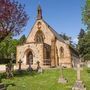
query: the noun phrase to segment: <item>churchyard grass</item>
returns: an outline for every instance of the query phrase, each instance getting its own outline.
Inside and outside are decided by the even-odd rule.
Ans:
[[[72,69],[64,69],[64,76],[68,81],[68,83],[64,84],[62,84],[58,83],[58,80],[60,76],[60,69],[52,69],[48,70],[45,70],[42,74],[34,72],[30,73],[32,72],[27,72],[25,71],[21,74],[19,74],[15,73],[14,78],[8,79],[4,79],[3,77],[2,82],[7,86],[7,90],[71,90],[71,89],[74,84],[76,80],[76,71]],[[90,69],[84,68],[83,72],[82,70],[81,73],[81,77],[82,81],[84,81],[85,86],[86,84],[87,90],[90,90]]]

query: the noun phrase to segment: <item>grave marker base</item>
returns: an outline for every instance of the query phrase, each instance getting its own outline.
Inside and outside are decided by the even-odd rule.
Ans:
[[[78,80],[77,82],[76,80],[76,82],[72,88],[72,90],[86,90],[86,88],[83,82]]]
[[[58,83],[60,83],[64,84],[68,82],[68,80],[63,77],[60,77],[58,81]]]

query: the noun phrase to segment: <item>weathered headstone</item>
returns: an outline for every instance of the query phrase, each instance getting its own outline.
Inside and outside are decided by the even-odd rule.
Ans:
[[[44,70],[40,67],[40,63],[41,62],[37,61],[37,71],[38,73],[42,73],[43,71]]]
[[[31,68],[31,63],[29,62],[28,72],[29,71],[33,71],[32,66]]]
[[[37,61],[37,71],[40,67],[40,63],[41,62]]]
[[[68,82],[66,78],[64,78],[63,71],[63,67],[64,66],[60,65],[60,69],[61,75],[58,81],[58,83],[60,83],[64,84]]]
[[[77,78],[76,82],[72,88],[72,90],[86,90],[86,88],[84,84],[81,80],[80,73],[80,64],[77,64]]]
[[[18,61],[19,65],[18,71],[21,71],[21,66],[22,62],[21,59]]]

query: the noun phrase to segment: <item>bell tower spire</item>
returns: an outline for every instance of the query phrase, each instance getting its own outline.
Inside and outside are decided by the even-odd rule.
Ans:
[[[37,20],[42,19],[42,10],[40,4],[37,9],[37,19],[39,19]]]

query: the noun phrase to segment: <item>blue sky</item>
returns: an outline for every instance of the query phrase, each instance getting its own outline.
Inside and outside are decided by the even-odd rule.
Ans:
[[[78,34],[79,33],[81,28],[85,28],[85,27],[82,23],[81,19],[81,15],[82,7],[84,6],[85,2],[85,0],[18,0],[21,4],[25,4],[25,10],[29,16],[30,18],[24,30],[20,36],[19,34],[19,38],[22,34],[25,34],[27,36],[29,33],[36,19],[37,13],[37,8],[39,4],[41,5],[43,14],[43,19],[51,26],[59,33],[63,33],[67,34],[67,35],[72,37],[73,41],[75,42],[78,40],[76,39]]]

